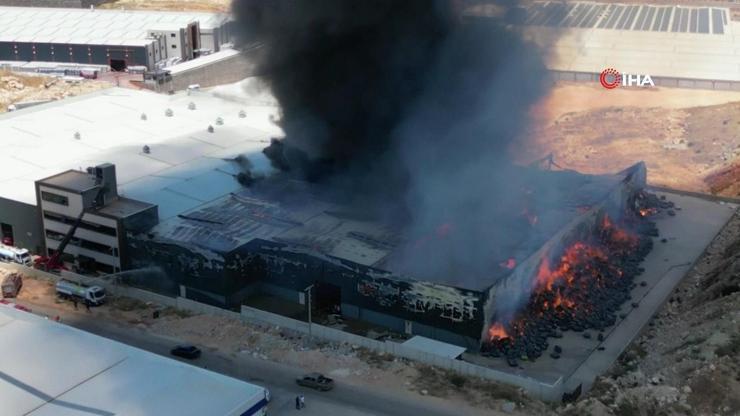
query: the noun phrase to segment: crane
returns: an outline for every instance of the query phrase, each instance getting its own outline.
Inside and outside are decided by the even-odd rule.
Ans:
[[[48,257],[43,256],[36,260],[35,264],[36,268],[42,268],[47,272],[60,269],[65,269],[61,257],[66,247],[73,237],[77,229],[82,222],[85,212],[85,208],[83,207],[80,213],[58,246],[54,253]],[[97,190],[97,191],[93,198],[93,202],[96,200],[102,189],[102,187]]]

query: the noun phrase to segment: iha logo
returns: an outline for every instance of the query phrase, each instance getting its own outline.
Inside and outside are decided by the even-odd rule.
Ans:
[[[655,85],[650,75],[630,74],[621,74],[613,68],[608,68],[601,72],[599,79],[602,86],[607,89],[613,89],[621,85],[629,87],[633,86],[644,87],[654,87]]]

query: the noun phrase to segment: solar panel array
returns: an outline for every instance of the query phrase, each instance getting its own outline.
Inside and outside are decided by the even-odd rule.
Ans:
[[[623,30],[717,34],[724,34],[728,22],[727,9],[723,8],[669,6],[584,3],[544,2],[535,4],[526,8],[526,16],[525,25],[538,26]]]

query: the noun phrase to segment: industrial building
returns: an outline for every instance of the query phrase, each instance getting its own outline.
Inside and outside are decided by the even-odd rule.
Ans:
[[[662,4],[629,4],[593,2],[550,2],[534,2],[524,7],[514,21],[523,27],[525,35],[543,49],[548,51],[546,65],[564,80],[598,82],[598,75],[607,68],[613,68],[623,74],[646,74],[651,76],[656,85],[731,90],[740,90],[740,85],[737,81],[740,74],[740,44],[737,36],[740,31],[740,23],[731,20],[729,8],[716,6],[677,6]]]
[[[523,168],[512,187],[530,190],[525,206],[500,212],[502,232],[492,234],[499,248],[492,255],[492,270],[485,276],[449,276],[433,279],[423,276],[408,276],[396,261],[407,238],[392,227],[359,217],[319,187],[272,174],[255,184],[249,178],[270,173],[272,168],[262,150],[281,130],[273,121],[279,116],[274,100],[254,83],[247,86],[254,93],[247,99],[222,93],[195,92],[166,95],[115,88],[61,102],[42,105],[0,116],[0,141],[7,150],[0,157],[5,168],[0,179],[0,221],[18,245],[50,256],[77,217],[82,221],[65,252],[68,263],[86,265],[85,271],[107,273],[158,267],[170,278],[138,283],[214,305],[235,309],[252,294],[268,294],[296,303],[305,302],[306,288],[314,284],[311,295],[316,308],[339,308],[344,316],[369,322],[400,332],[424,336],[475,349],[482,340],[499,304],[530,281],[532,270],[546,251],[570,236],[579,224],[593,222],[604,209],[623,209],[632,194],[645,185],[645,168],[641,163],[620,174],[598,176]],[[532,226],[530,213],[541,217],[536,227]],[[513,260],[517,267],[496,266]]]
[[[262,387],[160,356],[19,310],[7,305],[0,305],[0,348],[4,352],[0,358],[0,395],[2,399],[2,414],[8,416],[53,416],[116,415],[142,416],[183,415],[245,416],[266,414],[268,394]]]
[[[152,70],[161,62],[186,61],[211,52],[218,52],[224,44],[231,43],[232,37],[228,16],[214,13],[80,9],[13,7],[0,7],[0,62],[42,62],[50,66],[70,63],[108,66],[114,70],[120,71],[130,67],[145,67]]]

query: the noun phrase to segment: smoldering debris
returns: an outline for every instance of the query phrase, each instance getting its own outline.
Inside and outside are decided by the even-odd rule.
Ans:
[[[502,203],[513,191],[508,179],[515,175],[507,156],[507,147],[523,130],[530,106],[542,96],[547,86],[542,54],[502,22],[489,18],[463,18],[457,1],[433,0],[269,0],[236,0],[233,5],[244,45],[263,42],[256,69],[265,79],[282,108],[281,125],[287,136],[264,151],[276,168],[338,190],[342,199],[384,221],[398,225],[408,238],[397,268],[419,278],[431,279],[452,273],[470,280],[497,267],[491,235],[501,228],[495,213],[512,203]],[[416,242],[443,228],[442,238],[430,238],[421,253],[413,249]]]

